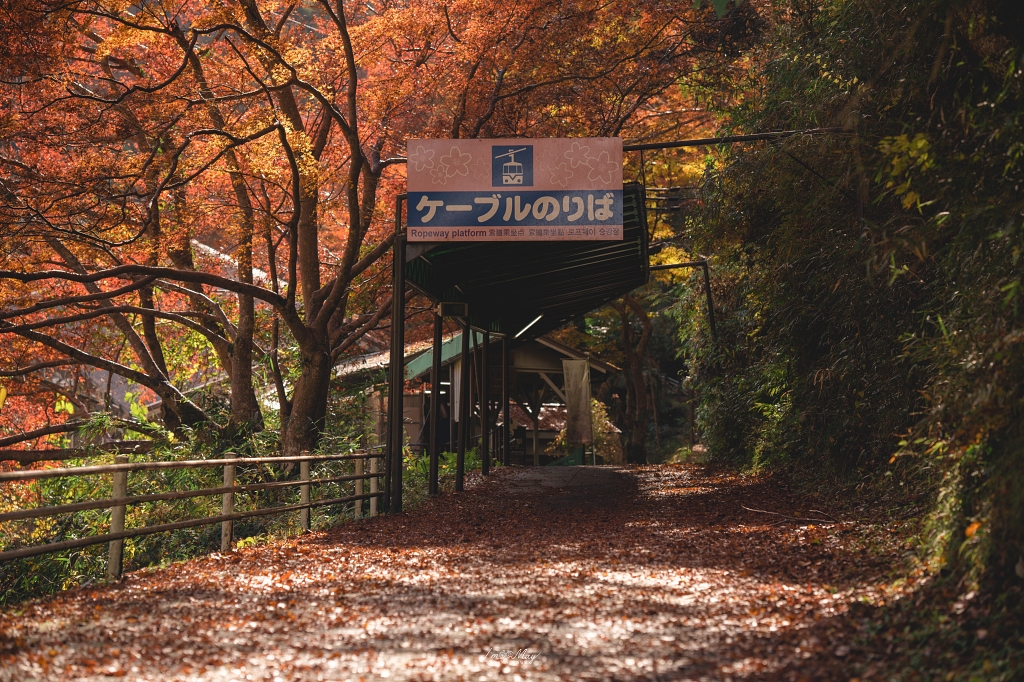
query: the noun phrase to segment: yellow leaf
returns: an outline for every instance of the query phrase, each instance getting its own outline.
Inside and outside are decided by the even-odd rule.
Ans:
[[[981,522],[972,522],[965,530],[965,534],[967,538],[972,538],[976,533],[981,526]]]

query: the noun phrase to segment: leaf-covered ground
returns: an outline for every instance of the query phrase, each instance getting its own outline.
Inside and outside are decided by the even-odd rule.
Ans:
[[[460,495],[443,495],[411,513],[353,523],[331,531],[128,575],[120,584],[79,590],[9,610],[0,617],[0,680],[97,680],[117,677],[136,680],[549,679],[581,680],[640,679],[720,680],[725,679],[850,680],[859,640],[849,608],[854,602],[883,603],[891,550],[868,552],[854,523],[813,524],[743,509],[750,508],[806,517],[813,507],[770,482],[705,471],[697,467],[665,465],[628,469],[581,467],[503,470]]]

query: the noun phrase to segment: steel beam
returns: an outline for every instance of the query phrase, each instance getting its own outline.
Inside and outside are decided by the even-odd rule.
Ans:
[[[471,332],[468,321],[464,319],[462,330],[460,388],[458,442],[455,489],[459,492],[464,491],[465,455],[468,439],[470,412],[469,408],[470,394],[470,387],[469,336]]]
[[[503,423],[502,436],[503,440],[502,449],[502,462],[504,466],[511,466],[510,448],[511,438],[511,422],[510,407],[511,401],[509,380],[510,374],[510,357],[509,338],[506,334],[502,340],[502,399]]]
[[[402,231],[402,208],[405,198],[404,194],[396,197],[395,226],[395,239],[393,249],[391,336],[391,343],[389,363],[388,418],[389,435],[387,444],[388,462],[388,481],[385,504],[389,512],[402,512],[404,432],[404,346],[405,278],[405,236]]]
[[[481,463],[481,474],[485,476],[489,475],[490,461],[489,424],[489,409],[488,352],[490,340],[490,333],[486,331],[483,334],[483,340],[480,350],[480,405],[481,439],[480,449]]]
[[[436,495],[438,491],[438,469],[440,441],[438,433],[440,398],[440,384],[442,341],[442,328],[443,318],[436,312],[434,318],[432,367],[430,376],[431,388],[429,419],[429,472],[428,491],[430,495]]]

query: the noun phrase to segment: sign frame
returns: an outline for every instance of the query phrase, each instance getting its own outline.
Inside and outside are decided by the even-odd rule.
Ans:
[[[623,240],[622,188],[622,138],[506,138],[500,139],[410,139],[407,144],[408,242],[565,241]]]

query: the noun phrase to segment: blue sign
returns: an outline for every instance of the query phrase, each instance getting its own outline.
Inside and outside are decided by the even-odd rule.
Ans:
[[[534,183],[534,170],[533,145],[500,145],[491,147],[492,165],[492,186],[497,187],[532,187]]]
[[[622,239],[622,190],[597,191],[565,190],[508,190],[484,195],[478,192],[409,192],[409,234],[413,241],[445,241],[453,239],[513,239],[517,237],[529,239]],[[451,228],[481,228],[477,229],[455,229]]]

